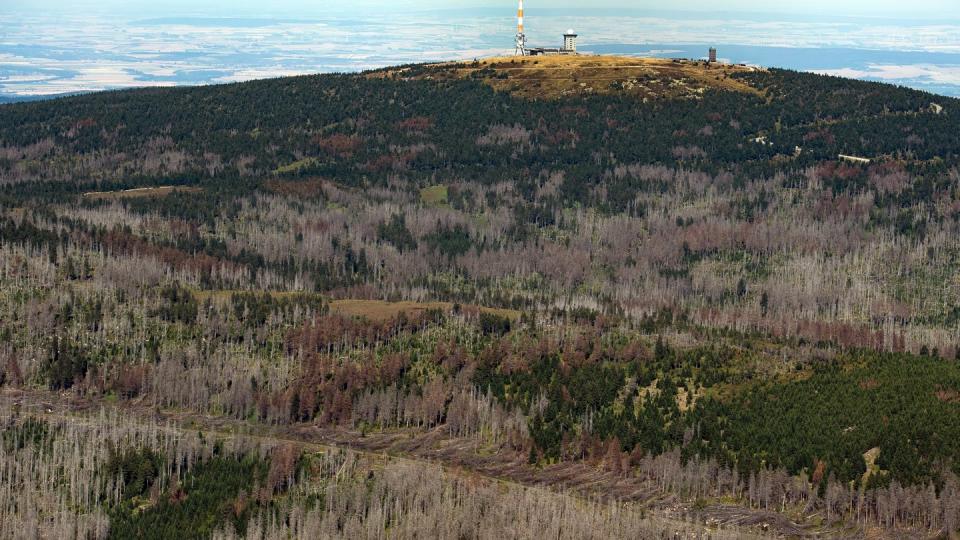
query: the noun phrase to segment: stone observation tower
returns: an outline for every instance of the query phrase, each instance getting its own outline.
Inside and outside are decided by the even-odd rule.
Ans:
[[[577,49],[577,39],[578,35],[572,30],[574,29],[570,29],[564,34],[563,47],[563,52],[574,53]]]

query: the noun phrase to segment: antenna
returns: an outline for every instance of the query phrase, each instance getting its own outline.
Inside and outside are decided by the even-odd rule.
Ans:
[[[524,33],[524,17],[523,0],[519,0],[518,17],[518,23],[516,39],[515,55],[526,56],[526,37]]]

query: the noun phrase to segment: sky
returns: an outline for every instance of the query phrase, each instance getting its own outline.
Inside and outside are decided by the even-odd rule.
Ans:
[[[132,87],[222,83],[295,74],[361,70],[400,63],[472,58],[512,52],[516,0],[477,1],[473,0],[256,0],[0,0],[0,101],[16,97],[59,94]],[[717,46],[725,60],[889,82],[960,97],[960,0],[810,0],[787,3],[753,0],[588,1],[556,0],[549,3],[526,0],[527,33],[532,44],[555,45],[561,32],[572,27],[578,31],[584,52],[695,58],[703,56],[709,46]]]
[[[99,11],[157,13],[211,12],[226,15],[244,14],[349,13],[359,9],[366,10],[398,12],[414,10],[473,8],[510,8],[517,3],[513,0],[478,1],[474,0],[354,0],[350,1],[308,0],[162,0],[153,1],[134,0],[4,0],[0,11],[22,11],[27,12],[50,11]],[[736,11],[803,14],[827,17],[834,16],[861,16],[937,18],[960,10],[955,0],[913,0],[909,2],[886,0],[804,0],[792,2],[772,2],[768,0],[716,0],[709,2],[701,0],[635,0],[631,1],[601,0],[592,1],[572,0],[555,0],[540,3],[527,0],[527,9],[551,7],[564,9],[607,8],[654,10],[672,9],[694,11]]]

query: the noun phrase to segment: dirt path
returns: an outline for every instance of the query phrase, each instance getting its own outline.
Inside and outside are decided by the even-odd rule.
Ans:
[[[375,463],[396,462],[437,467],[451,476],[587,499],[616,500],[623,504],[640,505],[657,518],[677,525],[678,530],[692,525],[683,517],[696,514],[703,528],[704,535],[716,530],[716,525],[747,527],[743,532],[754,530],[757,538],[771,535],[782,537],[807,537],[815,534],[810,528],[794,523],[781,514],[753,510],[733,505],[714,505],[694,510],[692,505],[660,491],[654,486],[637,478],[616,475],[588,463],[565,463],[540,468],[528,466],[518,454],[482,452],[481,443],[469,438],[451,438],[441,429],[420,432],[412,438],[409,431],[388,431],[364,434],[345,429],[305,424],[290,426],[270,426],[217,416],[205,415],[184,411],[156,410],[148,404],[131,402],[116,404],[48,392],[3,390],[0,394],[0,406],[19,408],[21,412],[92,427],[102,409],[114,410],[135,419],[157,423],[178,433],[193,434],[199,430],[224,440],[240,439],[270,443],[290,443],[312,452],[340,450],[353,452]]]

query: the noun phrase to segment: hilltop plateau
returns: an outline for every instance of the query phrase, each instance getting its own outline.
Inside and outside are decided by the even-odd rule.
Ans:
[[[372,76],[438,80],[466,79],[482,81],[496,90],[531,99],[545,99],[594,94],[617,94],[635,96],[645,100],[686,98],[701,100],[709,89],[759,94],[757,89],[734,76],[764,70],[761,68],[690,60],[589,55],[543,55],[488,58],[471,62],[456,62],[378,71]]]

